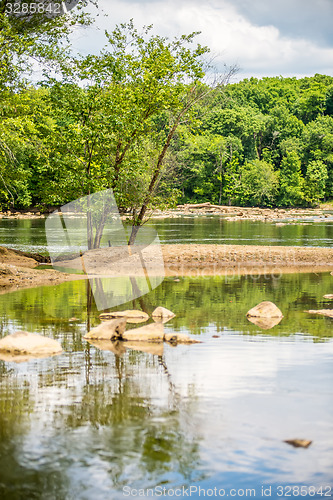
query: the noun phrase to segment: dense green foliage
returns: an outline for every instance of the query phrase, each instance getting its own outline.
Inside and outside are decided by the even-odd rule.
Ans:
[[[333,193],[333,77],[320,75],[300,79],[283,77],[245,80],[235,84],[227,84],[223,78],[213,86],[203,84],[206,47],[191,47],[196,33],[171,40],[151,34],[151,26],[138,33],[132,22],[118,26],[111,33],[106,33],[107,45],[97,56],[75,57],[66,50],[64,43],[74,25],[91,22],[79,11],[70,18],[58,18],[44,22],[34,18],[29,25],[26,21],[7,18],[0,10],[0,54],[1,58],[0,89],[0,209],[60,205],[92,192],[107,188],[113,188],[119,206],[132,212],[134,226],[142,223],[148,207],[179,202],[202,202],[271,206],[312,206],[323,200],[331,198]],[[40,85],[27,84],[25,70],[31,56],[58,69],[56,80],[47,76]]]
[[[183,130],[173,150],[178,162],[178,189],[183,193],[183,201],[207,201],[242,205],[287,206],[316,205],[320,200],[333,198],[333,151],[332,76],[317,75],[301,79],[281,77],[245,80],[239,83],[227,85],[223,93],[215,94],[206,108],[198,110],[198,123],[191,131]]]

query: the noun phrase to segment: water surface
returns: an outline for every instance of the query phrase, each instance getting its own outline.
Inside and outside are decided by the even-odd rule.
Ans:
[[[333,239],[333,218],[322,220],[322,219],[294,222],[281,226],[273,222],[247,221],[226,221],[223,217],[215,216],[184,216],[175,218],[151,219],[147,225],[156,229],[161,243],[188,243],[262,245],[318,246],[323,247],[331,247]],[[47,254],[47,245],[44,226],[45,219],[0,219],[0,245],[6,246],[28,252]]]
[[[0,296],[1,336],[19,329],[37,332],[60,340],[64,350],[62,355],[18,364],[0,361],[0,497],[6,499],[119,499],[136,496],[135,490],[151,488],[157,499],[162,487],[170,494],[178,488],[192,488],[192,498],[200,498],[193,488],[224,490],[254,488],[257,498],[262,498],[262,488],[272,487],[271,498],[278,498],[278,486],[297,485],[328,487],[333,482],[333,340],[332,319],[306,314],[304,309],[328,307],[330,303],[322,295],[332,293],[332,275],[322,274],[286,275],[279,279],[272,277],[222,277],[167,279],[148,295],[122,306],[122,308],[142,308],[149,313],[160,304],[174,311],[177,316],[165,326],[167,332],[180,331],[196,336],[203,343],[186,346],[164,346],[164,352],[156,355],[119,345],[114,347],[116,352],[104,351],[82,340],[82,335],[98,322],[99,311],[89,302],[87,284],[82,281],[65,283],[58,286],[21,290]],[[285,313],[281,323],[270,330],[262,330],[245,319],[246,311],[261,300],[273,300]],[[313,443],[308,449],[294,448],[282,441],[294,438],[312,439]],[[311,490],[306,498],[326,498]]]

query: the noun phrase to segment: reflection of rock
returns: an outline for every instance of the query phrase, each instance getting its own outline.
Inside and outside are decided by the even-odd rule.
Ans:
[[[164,340],[174,345],[181,343],[184,344],[201,343],[201,342],[193,338],[192,338],[185,334],[179,333],[168,333],[170,334],[165,334],[164,339]]]
[[[126,317],[127,324],[128,323],[138,323],[147,321],[149,319],[149,315],[146,313],[142,311],[138,310],[126,310],[122,311],[118,311],[103,313],[98,316],[102,320],[114,318],[117,318]]]
[[[308,312],[310,314],[317,314],[325,316],[332,318],[333,318],[333,309],[324,309],[320,310],[309,310],[304,312]]]
[[[163,342],[164,338],[164,328],[163,324],[159,323],[153,323],[148,325],[127,331],[123,333],[122,338],[129,341],[140,341],[159,342]]]
[[[31,357],[45,357],[62,353],[62,348],[59,342],[53,339],[40,335],[22,331],[19,331],[7,336],[0,340],[0,351],[4,357],[1,359],[12,360],[8,358],[24,355],[24,359],[17,359],[17,361],[27,361],[27,354]]]
[[[251,309],[247,312],[247,317],[270,318],[281,318],[284,316],[283,315],[279,308],[273,303],[269,301],[264,301],[259,304]]]
[[[325,299],[333,299],[333,294],[327,294],[323,296]]]
[[[126,347],[125,347],[123,342],[118,340],[114,341],[108,340],[95,340],[87,339],[88,342],[99,349],[105,351],[110,351],[119,356],[123,355],[126,351]]]
[[[102,322],[101,324],[94,328],[83,337],[86,339],[112,340],[120,338],[125,330],[126,326],[126,318],[121,318],[119,319],[115,319],[108,321]]]
[[[159,342],[137,342],[127,341],[125,345],[127,349],[135,350],[154,355],[161,356],[163,355],[164,346],[163,343]]]
[[[175,317],[175,314],[169,310],[165,308],[160,306],[155,309],[152,314],[152,319],[153,317],[154,321],[162,321],[163,323],[169,320],[174,317]]]
[[[250,322],[263,329],[270,329],[279,324],[282,319],[282,317],[276,318],[278,317],[271,318],[261,317],[263,318],[255,317],[251,317],[251,316],[247,318]]]
[[[295,447],[299,447],[308,448],[312,442],[311,440],[299,439],[293,439],[289,440],[284,440],[284,442],[291,445]]]

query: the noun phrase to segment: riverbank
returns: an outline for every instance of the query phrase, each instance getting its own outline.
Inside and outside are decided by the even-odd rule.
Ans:
[[[285,273],[316,272],[333,271],[333,248],[303,247],[273,246],[188,244],[162,245],[162,251],[166,276],[174,276],[236,275],[249,274],[254,275],[271,274],[275,276]],[[27,256],[18,252],[0,246],[0,293],[21,288],[56,284],[75,279],[84,279],[85,275],[63,273],[52,269],[38,269],[39,262],[31,256]]]
[[[229,221],[252,220],[277,223],[281,225],[291,223],[308,219],[312,219],[316,222],[322,222],[328,219],[333,219],[333,203],[326,203],[317,208],[287,208],[289,209],[277,208],[241,207],[233,206],[215,205],[208,203],[178,205],[176,208],[164,210],[155,210],[151,215],[152,218],[175,218],[185,216],[193,216],[218,215]],[[25,211],[8,211],[0,212],[0,219],[35,219],[46,218],[50,212],[42,213],[36,209],[32,209]],[[128,214],[121,214],[123,221],[131,216]],[[51,211],[55,210],[56,206],[49,210]]]

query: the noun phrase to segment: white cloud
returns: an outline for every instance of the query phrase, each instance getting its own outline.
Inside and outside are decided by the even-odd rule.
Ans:
[[[333,74],[333,48],[328,46],[322,47],[312,39],[282,35],[278,27],[272,24],[264,25],[254,24],[237,10],[237,6],[232,4],[228,1],[214,0],[202,3],[197,0],[165,0],[148,1],[101,0],[100,5],[108,14],[108,18],[99,17],[98,24],[101,29],[99,33],[91,29],[76,39],[75,44],[78,50],[85,52],[96,51],[104,44],[103,30],[107,27],[110,31],[117,23],[129,21],[132,17],[138,29],[144,25],[154,24],[154,32],[171,37],[194,31],[201,31],[198,41],[209,46],[214,54],[219,56],[219,61],[228,65],[238,64],[241,69],[237,78],[253,76],[270,76],[274,75],[291,76],[311,75],[317,73]]]

